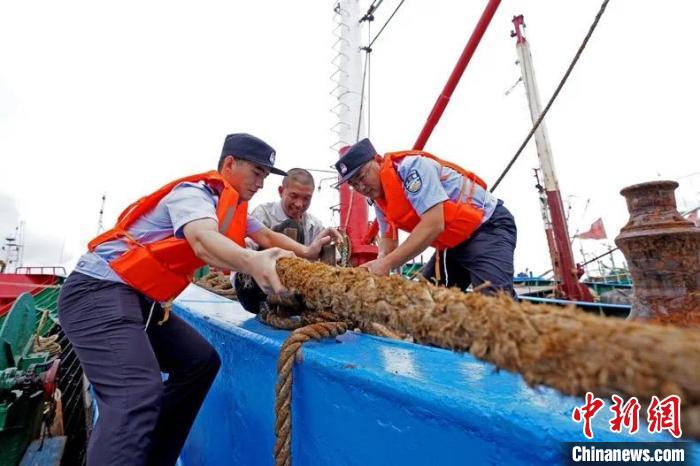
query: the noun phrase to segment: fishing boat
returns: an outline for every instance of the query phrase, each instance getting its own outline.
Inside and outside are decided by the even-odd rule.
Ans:
[[[643,429],[633,432],[612,432],[606,419],[593,420],[594,438],[587,437],[577,422],[575,408],[584,400],[543,385],[527,383],[526,378],[487,362],[480,351],[457,352],[397,339],[351,332],[306,343],[296,354],[288,381],[281,373],[288,363],[290,332],[265,325],[239,303],[193,284],[174,303],[175,311],[203,334],[222,355],[223,367],[196,421],[180,458],[183,465],[213,464],[373,464],[559,464],[567,461],[570,443],[596,441],[630,445],[636,442],[676,442],[677,438]],[[544,181],[541,191],[543,218],[555,275],[552,279],[525,277],[515,278],[520,301],[535,303],[568,317],[572,305],[611,318],[628,317],[630,303],[604,302],[598,298],[617,290],[631,291],[631,284],[602,281],[580,281],[573,258],[567,226],[537,94],[527,41],[522,33],[523,17],[514,17],[514,34],[528,96]],[[336,4],[338,73],[334,74],[338,101],[337,149],[361,137],[362,70],[360,56],[362,48],[357,25],[372,15],[377,2],[362,16],[356,1],[342,0]],[[368,221],[368,205],[347,186],[341,184],[339,214],[350,248],[351,264],[357,265],[376,257],[377,249],[372,240],[377,228]],[[422,149],[499,3],[490,0],[414,148]],[[323,287],[342,290],[337,302],[352,302],[353,288],[328,281]],[[406,276],[416,276],[422,264],[414,262],[401,271]],[[289,400],[281,399],[280,391],[292,391]],[[689,442],[688,451],[697,451],[698,442]],[[623,325],[623,319],[611,319],[612,325]]]
[[[0,465],[61,465],[68,466],[84,464],[86,442],[92,425],[91,402],[81,367],[70,343],[61,330],[57,317],[57,303],[61,285],[66,275],[64,267],[18,267],[14,270],[0,273],[0,343],[2,350],[0,361]]]
[[[606,408],[588,421],[575,418],[588,403],[588,394],[566,394],[566,377],[580,375],[574,365],[561,372],[559,385],[541,382],[534,376],[500,363],[491,353],[507,352],[509,342],[484,348],[442,347],[409,335],[380,335],[357,331],[339,331],[287,353],[291,331],[268,325],[235,300],[225,279],[227,293],[193,282],[174,302],[172,309],[212,343],[221,357],[222,367],[204,403],[178,460],[178,465],[364,465],[559,464],[571,459],[572,444],[590,451],[612,445],[619,449],[663,447],[700,465],[698,434],[676,435],[668,429],[656,430],[642,418],[638,428],[611,429],[609,393],[590,394],[605,398]],[[78,363],[56,317],[56,300],[66,271],[55,268],[22,268],[0,275],[0,339],[5,357],[0,373],[0,465],[59,464],[68,466],[84,464],[86,443],[94,418],[90,393]],[[530,303],[539,304],[552,319],[571,317],[571,322],[590,323],[594,317],[627,329],[639,329],[622,321],[630,312],[629,296],[635,291],[627,270],[612,268],[607,274],[581,276],[576,263],[545,126],[522,15],[513,18],[513,32],[537,144],[542,182],[538,181],[542,218],[552,265],[552,277],[514,277],[519,301],[531,311]],[[337,72],[334,76],[338,123],[334,128],[338,150],[362,137],[363,76],[362,56],[372,44],[360,41],[360,25],[371,20],[381,1],[374,1],[366,12],[360,12],[358,0],[341,0],[335,5]],[[346,185],[339,187],[339,219],[349,249],[340,254],[349,265],[359,265],[376,257],[375,228],[369,218],[367,202]],[[423,148],[500,2],[490,0],[414,148]],[[423,265],[419,261],[403,267],[402,275],[415,278]],[[504,325],[497,333],[517,339],[516,331]],[[594,344],[584,347],[593,355],[602,350]],[[582,317],[573,307],[598,315]],[[338,295],[353,294],[349,287]],[[279,394],[287,389],[287,402]],[[290,369],[284,379],[281,367]]]

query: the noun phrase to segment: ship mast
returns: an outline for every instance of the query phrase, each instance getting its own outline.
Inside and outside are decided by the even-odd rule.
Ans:
[[[572,300],[587,301],[593,301],[591,293],[586,286],[579,282],[561,197],[545,123],[543,121],[535,133],[536,146],[544,185],[544,194],[546,198],[546,206],[551,224],[551,231],[547,231],[550,254],[555,277],[559,283],[557,293],[562,296]],[[536,122],[542,111],[537,85],[534,72],[529,44],[523,34],[524,22],[524,17],[520,15],[513,18],[513,22],[515,30],[511,32],[511,36],[516,38],[516,46],[524,84],[526,89],[532,122]],[[551,251],[552,246],[556,247],[556,251]],[[545,222],[546,229],[550,226]]]
[[[539,176],[540,169],[534,169],[534,176],[536,180],[536,188],[538,191],[539,203],[544,227],[552,265],[552,269],[554,280],[558,282],[561,281],[561,275],[557,265],[559,264],[556,244],[549,211],[547,197],[545,188],[542,185]]]
[[[332,147],[342,155],[347,147],[365,137],[364,124],[362,119],[363,77],[360,36],[361,18],[359,0],[339,0],[334,9],[336,26],[333,32],[337,39],[333,46],[337,54],[333,61],[336,69],[331,78],[336,85],[332,92],[338,102],[331,111],[338,116],[338,122],[331,128],[338,138]],[[359,265],[377,257],[378,249],[375,245],[362,243],[368,229],[368,206],[363,196],[354,192],[347,183],[339,186],[340,196],[340,227],[346,234],[349,239],[352,265]]]
[[[5,239],[5,243],[2,248],[5,253],[5,259],[3,268],[10,272],[10,266],[14,270],[23,265],[24,245],[24,221],[20,221],[19,226],[15,228],[15,232],[14,235],[8,235]]]

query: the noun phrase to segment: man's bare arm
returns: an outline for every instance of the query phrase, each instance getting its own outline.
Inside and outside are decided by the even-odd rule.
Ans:
[[[362,267],[366,267],[372,272],[376,274],[385,275],[389,274],[391,270],[401,267],[406,262],[419,254],[432,244],[435,239],[444,231],[444,219],[443,204],[440,202],[426,211],[421,217],[420,221],[404,242],[387,254],[375,260],[363,264]]]
[[[309,246],[303,245],[280,233],[275,232],[268,228],[264,227],[249,236],[262,248],[277,247],[294,252],[298,256],[311,260],[318,259],[322,247],[330,242],[334,239],[337,241],[342,239],[336,230],[329,228],[325,228],[320,232]]]
[[[379,242],[379,258],[383,258],[395,250],[398,246],[398,240],[391,237],[387,237],[381,236]]]
[[[183,230],[184,236],[191,246],[196,256],[203,261],[213,266],[241,272],[249,273],[266,293],[281,293],[285,291],[276,272],[276,260],[283,257],[293,257],[294,253],[277,248],[273,248],[262,251],[254,251],[243,248],[223,235],[218,230],[218,223],[212,219],[201,219],[187,223]]]
[[[392,269],[399,267],[408,261],[421,253],[432,244],[435,239],[443,232],[445,227],[444,220],[443,203],[439,203],[429,209],[421,216],[421,220],[409,235],[406,240],[384,258]]]

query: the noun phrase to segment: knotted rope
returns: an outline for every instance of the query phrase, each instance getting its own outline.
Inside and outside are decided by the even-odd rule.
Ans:
[[[33,349],[34,352],[47,352],[52,356],[60,354],[62,350],[61,346],[57,341],[60,335],[56,334],[44,337],[41,333],[49,316],[49,310],[43,310],[43,311],[34,336]]]

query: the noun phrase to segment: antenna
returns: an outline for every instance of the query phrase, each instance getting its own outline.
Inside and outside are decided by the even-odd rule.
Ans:
[[[17,228],[16,226],[14,235],[8,235],[5,239],[5,243],[1,249],[5,252],[6,260],[4,262],[8,272],[10,267],[16,268],[22,266],[23,246],[23,236],[24,224],[23,220]]]
[[[17,229],[18,231],[18,247],[17,256],[18,254],[17,263],[18,268],[23,266],[23,262],[25,239],[25,221],[21,220]]]

